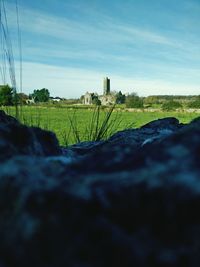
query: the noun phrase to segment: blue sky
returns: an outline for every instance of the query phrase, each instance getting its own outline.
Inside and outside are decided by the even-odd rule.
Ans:
[[[71,98],[76,98],[88,91],[102,94],[103,77],[108,76],[111,80],[111,90],[121,90],[125,93],[136,92],[140,95],[165,94],[200,94],[200,0],[67,0],[19,0],[20,25],[22,37],[23,67],[23,91],[29,93],[38,88],[48,88],[53,96],[59,96]],[[15,1],[11,0],[6,1],[8,22],[11,33],[16,63],[16,74],[18,80],[18,60],[16,18]]]

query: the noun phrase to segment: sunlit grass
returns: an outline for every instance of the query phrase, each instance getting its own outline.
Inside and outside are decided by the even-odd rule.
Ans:
[[[103,136],[98,136],[100,127],[105,119],[106,113],[110,110],[108,109],[95,114],[93,109],[75,109],[53,107],[33,106],[23,106],[22,111],[20,114],[20,118],[21,122],[29,126],[35,126],[55,132],[61,145],[65,145],[74,143],[81,141],[105,139],[115,132],[131,126],[135,128],[139,127],[153,120],[166,117],[176,117],[181,123],[187,123],[199,116],[199,113],[179,112],[164,112],[160,111],[150,112],[145,111],[137,112],[120,111],[114,109],[110,115],[109,121],[106,124],[111,123],[110,130],[106,134],[106,127],[103,131],[105,132]],[[14,107],[4,109],[7,113],[14,116],[15,112]],[[99,128],[98,129],[95,133],[95,128]],[[77,127],[74,130],[72,126]],[[75,135],[75,130],[76,132],[76,138]]]

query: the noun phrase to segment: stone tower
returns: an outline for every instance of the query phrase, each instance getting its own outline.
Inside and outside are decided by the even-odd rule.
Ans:
[[[105,77],[103,83],[104,91],[104,95],[106,95],[110,94],[110,80],[107,76],[106,79]]]

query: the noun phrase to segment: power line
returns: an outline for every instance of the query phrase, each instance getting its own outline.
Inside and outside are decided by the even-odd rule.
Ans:
[[[7,69],[8,69],[8,73],[10,77],[10,81],[13,89],[15,101],[16,109],[17,116],[18,116],[17,97],[17,86],[15,69],[15,65],[13,52],[9,29],[8,25],[7,12],[5,2],[4,0],[0,0],[0,37],[1,51],[0,56],[2,60],[2,64],[0,66],[0,74],[2,78],[3,83],[6,84],[7,73]],[[19,54],[19,89],[22,94],[22,46],[21,35],[19,17],[19,11],[18,0],[15,0],[16,15],[17,31],[18,40]]]
[[[16,0],[16,9],[17,19],[17,23],[18,39],[19,52],[20,68],[20,72],[19,70],[20,75],[19,79],[20,81],[19,80],[20,85],[19,88],[20,86],[20,91],[22,94],[22,48],[21,35],[20,26],[19,19],[19,15],[18,0]]]
[[[5,53],[6,49],[5,48],[5,44],[3,30],[3,18],[2,14],[3,16],[2,9],[2,1],[0,0],[0,36],[1,48],[1,52],[0,57],[1,55],[2,64],[0,66],[1,77],[4,85],[6,82],[6,58]]]
[[[2,22],[5,22],[3,23],[2,24],[2,29],[3,35],[5,42],[5,54],[8,62],[9,72],[10,77],[13,89],[16,91],[16,83],[15,70],[14,59],[12,45],[11,41],[10,36],[8,25],[7,15],[6,11],[5,4],[4,0],[2,0]]]
[[[1,29],[2,39],[1,37],[2,43],[2,48],[4,48],[4,50],[2,50],[2,53],[5,54],[5,58],[7,59],[8,64],[8,68],[11,82],[14,94],[15,103],[16,113],[16,117],[20,116],[19,115],[18,111],[17,98],[17,86],[16,81],[15,68],[13,52],[11,40],[8,25],[7,15],[6,11],[5,4],[4,0],[1,0]],[[4,67],[6,67],[3,63],[2,72],[2,76],[4,76]]]

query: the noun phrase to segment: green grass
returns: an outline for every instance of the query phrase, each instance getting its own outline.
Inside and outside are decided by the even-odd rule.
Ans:
[[[198,113],[178,112],[149,112],[145,111],[137,112],[130,112],[122,110],[118,111],[114,110],[110,116],[109,120],[106,124],[110,123],[109,130],[108,132],[106,127],[102,131],[106,132],[102,136],[98,137],[98,134],[102,125],[105,121],[108,109],[100,112],[99,114],[94,115],[94,110],[90,109],[75,109],[66,107],[66,108],[53,107],[33,106],[23,106],[22,111],[20,115],[20,120],[25,124],[31,126],[37,126],[55,132],[61,145],[66,145],[76,143],[77,141],[98,140],[103,138],[105,139],[115,132],[123,129],[132,127],[136,128],[141,126],[153,120],[166,117],[176,117],[180,122],[187,123],[200,115]],[[13,107],[3,109],[9,114],[14,116],[15,112]],[[97,134],[91,132],[91,128],[96,129],[94,128],[98,127],[99,131],[96,131]],[[94,123],[99,115],[98,122],[98,126]]]

